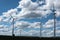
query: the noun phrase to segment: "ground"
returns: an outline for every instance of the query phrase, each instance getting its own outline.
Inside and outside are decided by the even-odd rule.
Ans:
[[[27,37],[19,36],[21,37],[17,36],[16,37],[14,36],[15,37],[9,36],[0,36],[0,40],[46,40],[44,39],[49,40],[59,40],[60,38],[56,37],[57,38],[54,37],[48,38],[44,38],[40,37],[42,38],[36,37]]]

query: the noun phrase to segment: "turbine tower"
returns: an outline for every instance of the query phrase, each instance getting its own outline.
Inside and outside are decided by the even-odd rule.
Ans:
[[[53,9],[51,9],[54,15],[54,33],[54,37],[56,37],[56,17],[55,14],[56,15],[55,11],[56,11],[54,6],[54,2],[52,8]]]
[[[14,37],[15,36],[14,33],[14,22],[15,18],[14,17],[10,15],[13,20],[12,21],[12,36]]]
[[[12,22],[13,22],[12,34],[12,36],[16,36],[14,34],[14,17]]]

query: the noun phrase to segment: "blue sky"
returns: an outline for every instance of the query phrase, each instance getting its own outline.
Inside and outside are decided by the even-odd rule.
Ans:
[[[52,9],[53,6],[53,3],[54,3],[55,10],[57,10],[55,12],[56,13],[56,29],[58,29],[56,30],[56,36],[59,36],[60,35],[60,30],[59,27],[60,27],[60,8],[59,7],[60,7],[60,3],[59,3],[59,0],[56,0],[54,1],[54,0],[0,0],[0,35],[12,35],[12,28],[13,26],[12,25],[13,18],[16,19],[14,20],[14,33],[16,36],[21,36],[22,35],[22,36],[26,36],[27,35],[27,36],[37,36],[40,37],[40,27],[42,27],[42,35],[43,37],[51,37],[54,36],[54,16],[52,10],[49,9]],[[14,17],[12,18],[12,17]],[[20,34],[22,34],[20,35]],[[53,1],[53,2],[52,1]],[[58,2],[58,3],[57,2]],[[20,32],[21,32],[21,33]],[[49,35],[49,36],[48,36]]]
[[[0,14],[2,14],[2,12],[5,12],[13,8],[16,8],[18,6],[18,2],[21,0],[0,0]]]

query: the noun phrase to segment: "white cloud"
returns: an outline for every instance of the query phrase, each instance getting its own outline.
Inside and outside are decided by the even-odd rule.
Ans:
[[[10,18],[9,17],[4,19],[1,21],[8,22],[9,22]]]
[[[30,28],[40,28],[41,25],[40,22],[33,22],[35,23],[31,23],[29,27]]]
[[[56,5],[54,5],[56,9],[60,9],[60,0],[55,0],[54,3]]]
[[[15,27],[24,28],[40,28],[40,22],[36,22],[32,23],[23,21],[18,21],[15,23]]]
[[[44,37],[50,37],[54,36],[54,29],[53,31],[54,27],[54,19],[49,19],[43,26],[44,30],[42,30],[42,36]],[[56,36],[60,36],[60,21],[56,20]],[[45,30],[45,28],[46,28],[46,29]],[[49,30],[49,28],[50,28],[50,29]],[[52,30],[52,28],[53,28],[53,29]],[[48,35],[49,35],[50,36],[48,36]]]
[[[60,27],[60,21],[57,20],[56,22],[56,26],[59,27]]]
[[[28,33],[32,34],[30,35],[33,36],[40,36],[40,31],[32,30],[31,29]]]
[[[50,3],[49,2],[51,1],[48,0],[48,4],[47,2],[46,5],[41,7],[40,8],[39,3],[35,2],[33,2],[30,0],[23,0],[19,2],[19,4],[18,8],[22,7],[22,9],[19,13],[18,16],[22,18],[39,18],[44,17],[51,13],[52,12],[48,9],[51,7],[49,7]],[[46,7],[47,7],[49,8],[47,9]],[[46,8],[46,11],[43,10],[45,10]],[[28,6],[28,4],[29,4],[29,5]],[[48,5],[49,6],[47,6],[47,5]],[[42,11],[41,12],[41,10],[42,10]]]
[[[30,0],[21,0],[19,3],[18,7],[16,8],[21,8],[28,7],[30,3]]]
[[[50,8],[49,5],[51,1],[47,0],[49,1],[46,1],[46,5],[45,5],[41,7],[40,8],[39,3],[35,2],[33,2],[30,0],[21,0],[19,3],[18,7],[17,8],[8,10],[7,12],[3,12],[3,17],[7,17],[8,18],[3,20],[5,21],[9,20],[9,19],[11,16],[18,19],[25,18],[39,18],[44,17],[51,13],[51,11],[49,9]],[[18,11],[18,8],[21,8],[23,10],[19,11]],[[47,10],[46,6],[47,7],[49,8]],[[47,2],[48,2],[48,3],[47,4]],[[47,5],[48,5],[49,6],[47,6]],[[42,10],[42,11],[41,12],[41,10]],[[44,11],[45,10],[47,11]],[[16,14],[17,13],[19,14]]]
[[[15,35],[17,36],[40,36],[40,31],[34,30],[29,31],[27,32],[22,29],[27,28],[40,28],[40,22],[36,22],[32,23],[25,21],[17,21],[15,24],[15,28],[19,28],[16,30],[15,31]],[[21,31],[21,35],[20,34]]]
[[[8,10],[7,12],[3,12],[2,15],[0,17],[0,22],[2,20],[3,22],[12,22],[12,20],[13,18],[17,18],[17,12],[18,12],[17,9],[10,9],[10,10]],[[1,17],[2,16],[2,17]]]
[[[12,29],[11,31],[12,28],[7,26],[8,25],[0,25],[0,35],[10,35],[11,37],[12,33]]]
[[[11,9],[6,12],[3,12],[3,16],[6,17],[12,17],[10,16],[14,17],[18,14],[15,13],[17,13],[17,9]]]
[[[27,32],[23,30],[21,32],[21,36],[39,36],[40,38],[40,29],[39,31],[35,30],[31,30]],[[54,30],[48,29],[43,29],[42,32],[42,37],[52,37],[54,36]],[[46,28],[53,28],[54,27],[53,23],[54,25],[54,21],[55,20],[51,19],[49,20],[44,24],[46,25],[42,27]],[[41,26],[37,27],[37,26],[41,23],[38,22],[32,23],[31,24],[28,22],[22,21],[18,23],[17,24],[21,25],[19,23],[23,22],[24,25],[24,22],[27,26],[26,22],[27,23],[30,25],[27,27],[31,26],[35,28],[37,28],[35,27],[39,28]],[[20,29],[19,29],[15,31],[17,33],[14,35],[18,36],[19,35],[20,37]],[[56,36],[59,36],[60,34],[60,30],[57,29],[56,32]],[[60,23],[59,21],[57,21],[56,26],[56,28],[59,27]],[[49,26],[50,25],[52,26]],[[48,35],[49,35],[50,36],[48,36]]]
[[[60,17],[60,10],[56,10],[56,11],[55,14],[56,12],[56,17]]]
[[[35,36],[39,37],[40,35],[40,31],[33,30],[27,31],[21,30],[21,34],[20,35],[20,30],[19,29],[15,31],[15,35],[18,36]]]
[[[54,35],[54,31],[52,30],[43,30],[42,33],[42,37],[53,37]]]
[[[29,9],[33,9],[37,8],[38,4],[36,2],[34,3],[30,0],[22,0],[19,2],[19,6],[16,8],[23,8],[21,9],[25,8]]]
[[[54,4],[56,11],[56,17],[60,17],[60,0],[55,0],[54,3]]]
[[[60,30],[56,30],[56,36],[60,36]]]
[[[56,36],[60,36],[60,21],[56,21]]]
[[[3,17],[1,15],[0,18],[0,23],[2,21]]]
[[[0,25],[0,29],[3,28],[3,25]]]
[[[47,21],[43,26],[45,28],[51,28],[52,27],[53,29],[54,25],[54,19],[51,19]]]
[[[43,10],[45,9],[42,9],[42,11],[39,9],[34,10],[30,11],[32,10],[23,9],[18,15],[19,17],[24,18],[39,18],[44,17],[51,13],[51,11],[50,10],[44,11]]]
[[[15,27],[24,28],[28,27],[30,24],[29,22],[22,21],[18,21],[15,23]]]
[[[37,6],[40,4],[36,2],[32,2],[31,0],[21,0],[19,3],[18,7],[17,8],[8,10],[7,12],[3,12],[3,16],[6,17],[7,17],[7,19],[3,19],[5,21],[10,20],[8,19],[12,16],[19,19],[24,18],[38,18],[45,17],[51,13],[51,10],[49,10],[51,7],[53,3],[54,2],[51,2],[55,0],[45,0],[46,2],[46,4],[45,5],[41,7],[42,6]],[[16,9],[21,7],[22,9],[22,10],[18,12],[18,9]],[[55,15],[60,16],[59,14],[60,12],[59,11],[55,11],[58,13]],[[57,2],[56,0],[55,4],[57,5],[58,0]],[[2,18],[0,18],[1,21]],[[17,13],[19,14],[16,14]]]

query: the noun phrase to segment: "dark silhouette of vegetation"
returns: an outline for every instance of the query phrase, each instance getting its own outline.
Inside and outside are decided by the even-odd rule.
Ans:
[[[44,39],[49,40],[59,40],[60,38],[58,37],[33,37],[29,36],[31,37],[27,36],[29,37],[25,36],[0,36],[0,40],[46,40]]]

